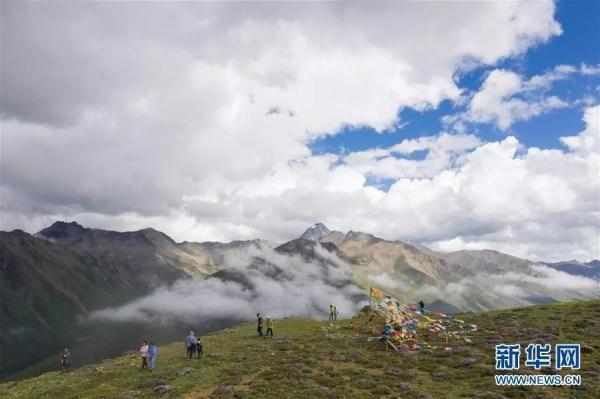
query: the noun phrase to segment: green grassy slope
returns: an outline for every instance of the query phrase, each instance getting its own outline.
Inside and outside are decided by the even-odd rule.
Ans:
[[[199,398],[209,397],[262,398],[371,398],[376,397],[391,398],[600,398],[600,301],[577,302],[484,313],[469,313],[462,315],[467,322],[478,324],[483,331],[477,333],[470,344],[451,342],[453,353],[441,351],[400,354],[391,350],[386,352],[383,346],[368,347],[364,328],[350,329],[350,322],[361,323],[366,317],[363,313],[352,320],[339,321],[334,327],[323,321],[292,319],[276,320],[274,339],[258,339],[253,324],[245,324],[204,336],[205,357],[199,360],[185,358],[183,342],[161,346],[155,372],[140,371],[137,354],[128,354],[64,374],[53,372],[32,379],[0,385],[0,397],[19,398],[141,398],[168,397]],[[581,374],[584,382],[578,387],[554,387],[506,388],[496,387],[494,381],[494,345],[501,342],[527,344],[536,340],[551,343],[580,343],[582,347],[582,369],[573,373]],[[520,373],[551,373],[551,370],[536,372],[533,368],[521,367]],[[167,384],[171,390],[165,393],[156,392],[164,389]]]

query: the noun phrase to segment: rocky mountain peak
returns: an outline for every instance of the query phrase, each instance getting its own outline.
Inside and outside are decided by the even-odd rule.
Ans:
[[[147,228],[131,233],[138,236],[139,235],[144,237],[155,245],[167,246],[176,245],[175,241],[170,237],[164,233],[153,228]]]
[[[374,242],[383,241],[383,239],[377,237],[370,234],[358,231],[349,231],[345,236],[346,241],[347,240],[355,241]]]
[[[308,228],[299,238],[313,241],[317,241],[332,232],[322,223],[316,223]]]
[[[86,230],[85,228],[76,222],[57,221],[50,226],[38,232],[35,236],[50,239],[59,239],[77,236]]]

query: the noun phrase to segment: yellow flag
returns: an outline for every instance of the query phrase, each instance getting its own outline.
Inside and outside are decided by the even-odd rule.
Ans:
[[[372,297],[378,300],[381,299],[382,295],[383,295],[382,291],[374,287],[371,287],[371,297]]]

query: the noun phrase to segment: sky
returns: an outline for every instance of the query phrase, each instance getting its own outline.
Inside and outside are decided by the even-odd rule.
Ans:
[[[490,248],[533,260],[600,259],[600,3],[595,1],[559,2],[460,2],[160,3],[118,2],[29,3],[0,2],[0,123],[0,229],[8,231],[18,228],[33,233],[57,220],[74,220],[86,226],[122,231],[153,227],[180,241],[223,241],[258,238],[281,241],[297,237],[310,223],[323,222],[331,229],[365,231],[387,239],[418,242],[441,251]]]

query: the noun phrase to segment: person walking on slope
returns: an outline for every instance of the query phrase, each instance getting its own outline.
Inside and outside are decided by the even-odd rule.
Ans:
[[[201,358],[203,355],[203,346],[201,342],[201,338],[199,337],[197,337],[196,349],[197,353],[197,358]]]
[[[147,341],[144,340],[141,347],[139,351],[142,361],[141,369],[148,368],[147,358],[148,356],[149,347]]]
[[[265,338],[270,335],[272,339],[273,335],[273,322],[270,317],[271,316],[267,316],[265,325],[266,327],[266,333],[264,338]]]
[[[263,337],[263,334],[262,329],[264,324],[263,319],[260,314],[261,313],[257,313],[257,331],[259,335],[259,337]]]
[[[190,331],[188,336],[186,337],[185,342],[187,351],[187,355],[189,359],[191,359],[196,350],[197,341],[193,331]]]
[[[61,359],[61,368],[62,372],[68,372],[70,371],[71,359],[71,355],[68,348],[65,348],[63,352],[60,357]]]
[[[155,369],[155,364],[156,358],[158,354],[158,348],[153,341],[150,341],[149,347],[148,350],[148,354],[150,361],[150,369],[151,371]]]
[[[334,306],[330,304],[329,307],[329,321],[332,322],[334,321]]]
[[[334,306],[334,320],[336,323],[338,314],[337,308],[338,307]]]
[[[423,315],[425,312],[425,305],[423,301],[421,299],[418,304],[419,304],[420,312]]]

